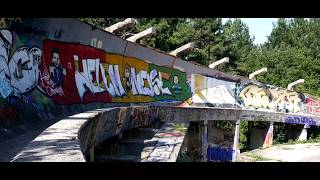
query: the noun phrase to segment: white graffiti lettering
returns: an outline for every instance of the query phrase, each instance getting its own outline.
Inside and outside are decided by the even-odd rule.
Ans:
[[[76,85],[78,90],[79,95],[83,101],[84,94],[88,91],[94,94],[97,93],[101,93],[106,91],[113,97],[121,97],[129,93],[125,91],[120,78],[119,65],[116,65],[100,63],[100,59],[84,59],[81,61],[82,65],[82,71],[80,71],[79,66],[79,57],[76,55],[74,55],[74,61],[76,69],[75,74]],[[163,88],[163,83],[161,79],[161,73],[154,69],[150,73],[150,74],[143,70],[137,73],[134,67],[130,67],[130,72],[127,72],[125,80],[131,82],[125,82],[127,91],[131,90],[133,95],[141,95],[152,96],[159,95],[163,94],[172,95],[168,87]],[[100,79],[102,76],[102,80]]]
[[[12,35],[10,31],[4,29],[0,31],[0,66],[1,80],[0,91],[3,98],[7,97],[13,92],[15,96],[21,96],[21,94],[25,93],[31,90],[37,86],[38,81],[40,72],[39,67],[41,61],[42,55],[42,51],[38,48],[34,47],[29,50],[28,47],[21,47],[16,50],[11,57],[9,57],[10,51],[12,44]]]
[[[27,47],[21,47],[16,50],[11,59],[9,63],[9,67],[11,75],[11,84],[14,89],[15,94],[19,94],[27,92],[34,88],[37,84],[40,72],[39,70],[39,66],[41,62],[41,58],[42,52],[39,48],[32,48],[29,52]]]
[[[119,70],[118,65],[109,65],[108,73],[112,83],[108,83],[106,76],[105,70],[102,64],[100,64],[100,59],[83,59],[82,62],[83,71],[79,73],[79,69],[76,69],[75,76],[76,84],[78,91],[80,97],[83,98],[84,94],[87,90],[85,89],[89,89],[92,93],[101,93],[107,90],[109,94],[113,96],[118,96],[120,97],[126,94],[120,80]],[[101,73],[104,86],[106,89],[102,88],[100,84],[99,73],[100,72]],[[75,64],[78,64],[79,62],[78,56],[75,55],[74,58]],[[93,72],[95,75],[95,81],[92,76]]]

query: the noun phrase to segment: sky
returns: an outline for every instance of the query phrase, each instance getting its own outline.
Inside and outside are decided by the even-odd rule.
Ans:
[[[275,23],[277,22],[277,18],[240,18],[242,21],[248,25],[251,37],[255,36],[254,43],[257,44],[262,44],[267,40],[267,36],[269,36],[271,32],[273,27],[273,23]],[[222,18],[222,22],[224,23],[230,18]]]

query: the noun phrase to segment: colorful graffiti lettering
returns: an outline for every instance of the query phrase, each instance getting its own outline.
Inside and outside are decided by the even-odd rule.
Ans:
[[[187,87],[185,73],[181,72],[177,70],[146,63],[140,60],[113,54],[109,54],[102,50],[89,46],[77,44],[67,43],[49,40],[45,40],[43,45],[44,49],[44,58],[41,69],[39,84],[39,88],[49,96],[58,104],[90,103],[91,102],[146,102],[162,100],[184,100],[191,96],[191,93]]]
[[[194,95],[193,94],[192,101],[194,103],[201,103],[222,104],[231,104],[235,105],[236,104],[234,91],[236,83],[232,82],[225,81],[214,78],[206,77],[201,75],[195,74],[191,76],[191,88]]]
[[[305,102],[308,107],[308,109],[309,113],[313,114],[317,114],[320,113],[320,100],[318,101],[312,99],[308,97],[307,97],[305,101]]]
[[[243,105],[246,109],[271,110],[271,111],[284,112],[288,113],[289,112],[295,113],[302,112],[301,102],[302,103],[303,102],[298,93],[282,89],[281,89],[270,87],[265,86],[261,87],[258,85],[250,84],[245,86],[244,86],[242,90],[240,91],[239,98],[240,98]]]

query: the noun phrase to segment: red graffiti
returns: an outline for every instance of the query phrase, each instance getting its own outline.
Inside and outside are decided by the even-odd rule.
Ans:
[[[84,66],[83,68],[82,60],[87,59],[100,59],[100,61],[106,61],[106,56],[104,51],[100,50],[94,48],[89,46],[72,43],[64,43],[56,41],[50,40],[45,40],[43,47],[43,61],[40,67],[41,74],[39,80],[39,86],[47,95],[52,97],[53,101],[57,104],[63,104],[67,105],[70,104],[98,102],[111,102],[111,98],[110,94],[106,91],[100,92],[95,92],[87,91],[81,96],[79,95],[77,87],[76,82],[75,76],[76,72],[83,72]],[[75,63],[74,58],[76,55],[79,59],[78,63]],[[100,80],[102,82],[102,77],[100,73]],[[87,88],[91,88],[84,85],[84,89]]]
[[[49,73],[47,68],[45,68],[43,72],[40,73],[39,83],[40,87],[44,88],[45,92],[50,96],[56,95],[63,96],[64,94],[63,89],[61,87],[55,88],[55,84],[50,77]]]
[[[305,101],[306,103],[309,107],[309,112],[312,113],[320,113],[320,99],[318,102],[312,99],[307,97]]]

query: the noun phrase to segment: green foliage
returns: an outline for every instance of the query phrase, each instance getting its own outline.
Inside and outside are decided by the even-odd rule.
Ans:
[[[155,27],[157,32],[156,35],[148,38],[142,39],[139,43],[147,47],[159,49],[166,52],[170,52],[183,45],[190,42],[195,42],[197,49],[193,49],[187,52],[179,54],[179,57],[183,59],[207,66],[215,61],[223,58],[224,57],[230,57],[230,63],[221,66],[221,70],[236,74],[237,72],[237,64],[239,60],[242,61],[242,57],[245,57],[253,46],[253,40],[250,36],[248,26],[242,23],[240,19],[236,19],[233,21],[229,21],[223,26],[221,18],[137,18],[137,22],[130,31],[133,34],[140,32],[150,27]],[[100,28],[105,28],[115,23],[123,20],[123,18],[80,18],[80,20]],[[122,32],[121,37],[127,32]]]
[[[279,19],[277,23],[276,23],[266,43],[259,47],[254,47],[242,61],[239,61],[239,74],[242,75],[247,76],[252,72],[263,67],[267,67],[269,72],[262,76],[258,76],[257,80],[266,83],[282,87],[286,87],[290,83],[298,79],[305,79],[305,83],[301,86],[298,86],[296,90],[299,92],[303,92],[319,96],[320,94],[320,89],[318,88],[320,84],[320,53],[320,20],[311,18],[309,20],[298,18],[292,19]]]
[[[228,131],[232,130],[232,126],[233,126],[231,122],[229,121],[219,121],[215,122],[217,128],[219,128],[223,130],[224,131]]]
[[[122,21],[126,18],[80,18],[80,21],[87,23],[93,26],[98,27],[103,29],[118,22]]]
[[[248,150],[249,145],[248,136],[249,138],[248,122],[249,121],[240,121],[240,145],[239,143],[240,152],[243,152]]]
[[[261,82],[285,88],[290,83],[298,79],[305,79],[305,83],[297,87],[295,91],[311,94],[316,96],[320,96],[320,58],[320,18],[308,18],[310,19],[297,18],[287,19],[281,18],[273,25],[273,29],[266,43],[259,45],[253,45],[254,37],[250,37],[248,26],[239,19],[232,19],[223,24],[220,18],[137,18],[138,23],[125,31],[119,32],[122,37],[129,31],[132,34],[140,32],[150,27],[155,27],[157,31],[156,35],[142,40],[138,42],[148,47],[159,49],[166,52],[170,52],[175,49],[191,41],[195,42],[198,49],[194,49],[187,52],[177,55],[187,61],[191,61],[206,66],[224,57],[230,57],[230,63],[217,67],[222,71],[233,74],[236,74],[248,77],[249,74],[261,68],[267,67],[269,72],[256,78]],[[125,18],[81,18],[81,20],[100,28],[105,28],[115,23],[123,20]],[[274,143],[281,143],[287,142],[291,139],[287,135],[288,129],[296,127],[285,125],[276,125],[275,130]],[[241,124],[240,145],[241,150],[245,150],[248,142],[247,137],[247,125]],[[226,130],[232,128],[228,122],[219,122],[218,127]],[[311,139],[318,137],[319,129],[315,129],[310,135]]]

